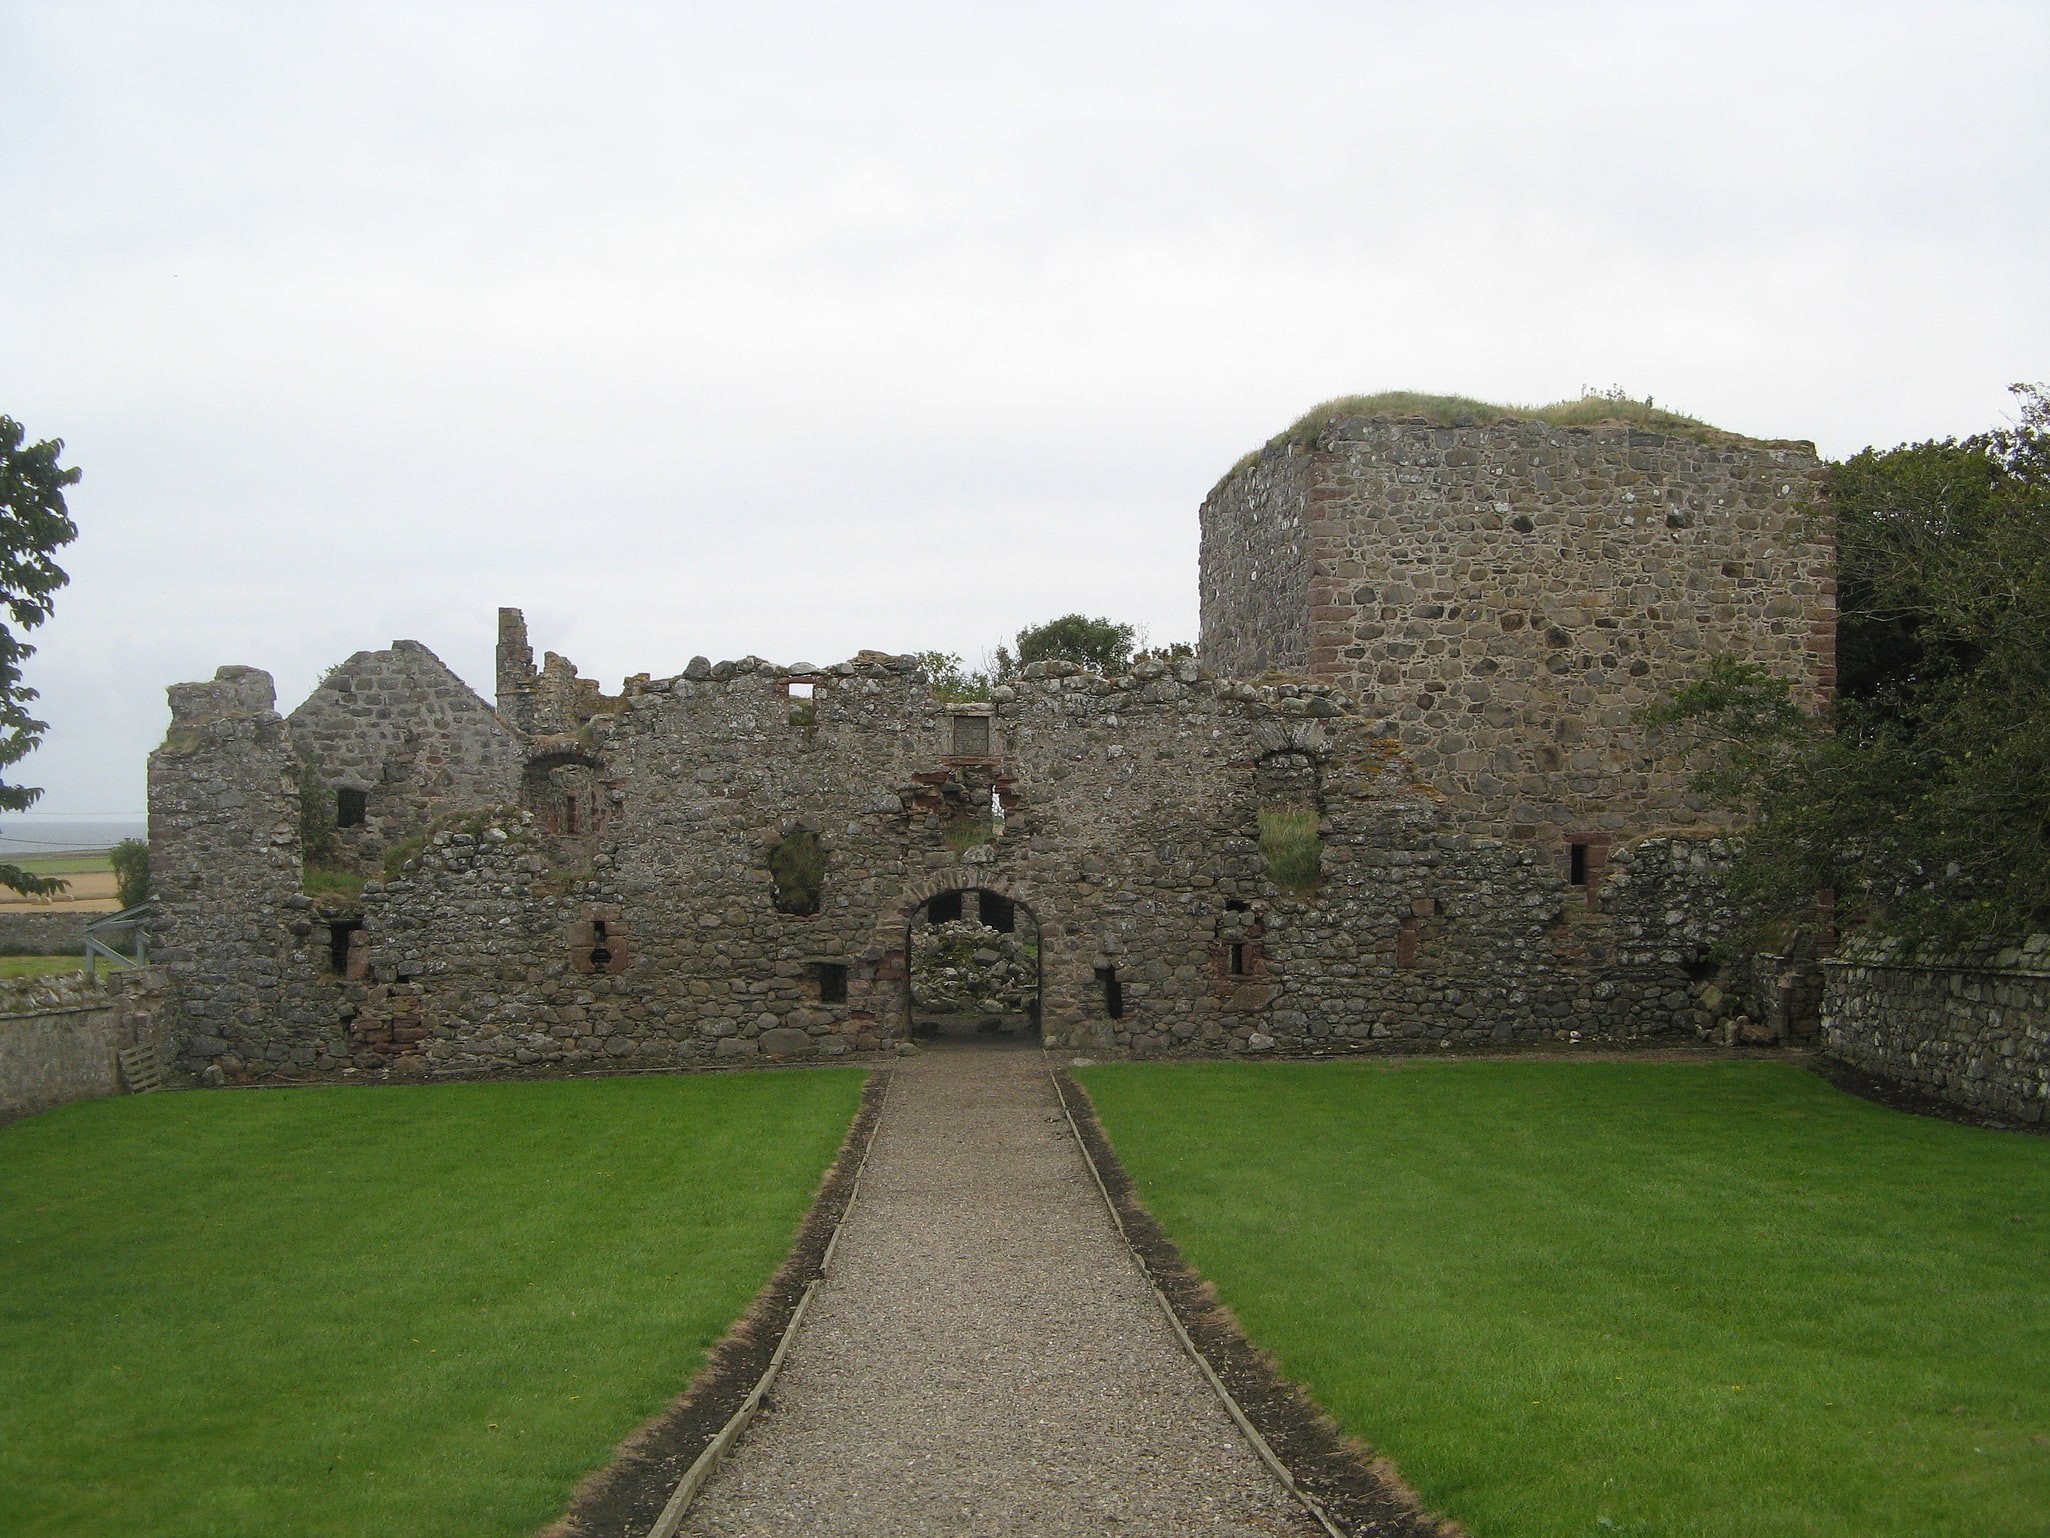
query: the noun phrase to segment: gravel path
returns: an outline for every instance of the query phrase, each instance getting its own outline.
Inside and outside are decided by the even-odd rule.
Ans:
[[[770,1404],[688,1514],[682,1532],[708,1538],[741,1535],[1097,1535],[1311,1535],[1319,1532],[1245,1445],[1176,1342],[1110,1223],[1054,1096],[1038,1048],[941,1046],[900,1064],[834,1267],[794,1345]]]

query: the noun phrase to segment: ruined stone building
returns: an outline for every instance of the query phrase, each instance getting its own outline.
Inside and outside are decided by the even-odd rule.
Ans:
[[[828,666],[743,659],[631,678],[611,697],[551,653],[536,666],[519,611],[501,610],[495,702],[480,699],[417,642],[352,656],[285,718],[266,674],[240,666],[170,691],[173,722],[149,769],[152,860],[183,1064],[228,1075],[376,1068],[444,1072],[874,1050],[906,1032],[912,926],[954,918],[966,893],[984,915],[1026,913],[1036,934],[1038,1020],[1048,1043],[1094,1051],[1245,1053],[1547,1038],[1687,1038],[1720,1020],[1707,949],[1723,926],[1720,830],[1688,794],[1679,746],[1647,736],[1635,712],[1724,652],[1760,660],[1822,698],[1832,686],[1833,556],[1812,447],[1510,421],[1454,427],[1384,417],[1336,421],[1307,441],[1275,444],[1226,477],[1203,505],[1201,658],[1111,677],[1040,663],[982,704],[939,700],[914,659],[867,652]],[[308,837],[368,881],[307,880]]]

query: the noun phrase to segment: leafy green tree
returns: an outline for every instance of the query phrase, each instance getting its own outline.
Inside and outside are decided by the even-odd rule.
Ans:
[[[935,698],[943,702],[952,703],[988,700],[993,681],[986,672],[969,670],[959,654],[932,650],[914,653],[928,677]]]
[[[1734,880],[1759,925],[1786,924],[1809,914],[1818,890],[1834,892],[1839,919],[1911,940],[1953,944],[2001,940],[2050,926],[2050,481],[2050,398],[2041,387],[2016,387],[2022,420],[2016,428],[1863,453],[1831,469],[1830,490],[1840,550],[1839,695],[1821,719],[1797,709],[1788,682],[1727,657],[1647,714],[1652,723],[1696,732],[1706,758],[1696,785],[1751,819]]]
[[[147,841],[130,838],[120,841],[111,852],[111,861],[117,884],[118,900],[122,909],[138,906],[147,899],[149,884],[149,851]]]
[[[37,746],[48,725],[28,712],[38,692],[22,683],[22,666],[35,650],[19,634],[43,623],[52,613],[54,592],[68,582],[67,574],[55,564],[52,554],[78,534],[66,508],[63,489],[78,482],[81,471],[57,464],[64,445],[56,439],[27,444],[25,429],[10,417],[0,416],[0,607],[7,617],[0,620],[0,767],[15,765]],[[0,886],[36,896],[64,890],[67,882],[34,874],[12,864],[0,864]],[[0,811],[24,811],[42,795],[40,788],[0,784]]]
[[[1136,631],[1134,626],[1074,613],[1018,631],[1014,666],[1018,669],[1035,662],[1059,660],[1076,663],[1102,673],[1121,673],[1129,666]],[[1010,654],[1003,648],[998,649],[1000,666]]]

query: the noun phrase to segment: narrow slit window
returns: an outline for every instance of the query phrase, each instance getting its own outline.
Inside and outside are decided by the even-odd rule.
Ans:
[[[953,754],[957,757],[990,757],[990,724],[987,715],[958,715],[953,718]]]
[[[1586,886],[1588,881],[1588,842],[1576,840],[1570,843],[1568,848],[1569,866],[1569,881],[1571,885]]]
[[[359,920],[339,920],[331,923],[329,930],[329,953],[332,970],[338,974],[346,974],[353,936],[363,929]]]
[[[1104,1010],[1107,1017],[1114,1020],[1122,1018],[1124,1013],[1124,1001],[1122,987],[1114,967],[1095,968],[1097,977],[1102,989]]]
[[[845,964],[820,962],[812,965],[819,1003],[844,1003],[847,998],[847,981],[848,969]]]
[[[1231,942],[1228,948],[1228,955],[1229,974],[1236,976],[1244,975],[1246,970],[1245,944],[1241,942]]]
[[[592,920],[593,943],[590,958],[594,967],[603,967],[612,961],[613,954],[608,944],[608,932],[606,920]]]
[[[338,787],[336,791],[336,827],[347,828],[364,826],[367,820],[367,792],[359,788],[347,787]]]

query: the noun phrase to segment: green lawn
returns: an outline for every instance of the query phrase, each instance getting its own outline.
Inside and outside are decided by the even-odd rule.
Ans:
[[[79,955],[27,955],[23,956],[0,956],[0,979],[80,971],[84,965],[84,958]],[[114,970],[118,964],[105,962],[103,957],[102,964],[108,970]]]
[[[0,1534],[138,1533],[157,1538],[246,1535],[526,1535],[556,1516],[575,1482],[683,1385],[784,1255],[859,1101],[860,1071],[815,1071],[410,1087],[162,1094],[78,1103],[0,1130]]]
[[[2050,1534],[2050,1140],[1911,1118],[1844,1095],[1788,1064],[1495,1063],[1411,1065],[1115,1065],[1079,1073],[1146,1202],[1258,1341],[1349,1430],[1387,1453],[1432,1506],[1482,1538],[1616,1538],[1616,1534],[1772,1538]]]

